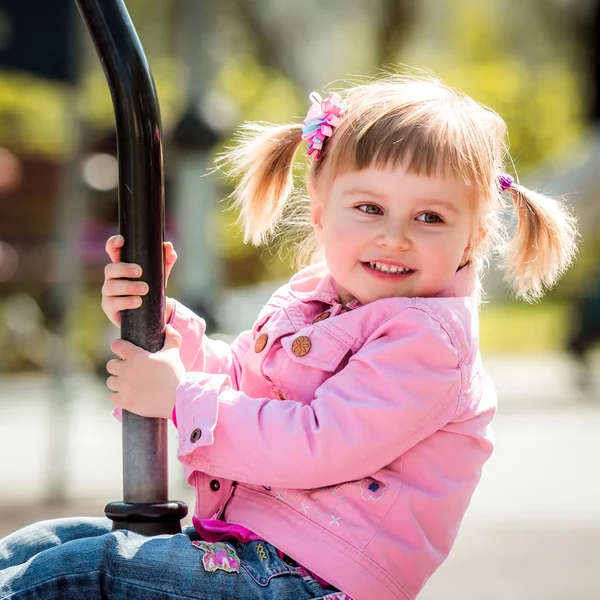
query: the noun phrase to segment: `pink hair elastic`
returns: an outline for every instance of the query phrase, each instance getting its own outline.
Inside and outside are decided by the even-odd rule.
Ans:
[[[498,177],[498,182],[500,187],[501,193],[502,193],[511,188],[514,181],[513,177],[505,173],[501,173]]]

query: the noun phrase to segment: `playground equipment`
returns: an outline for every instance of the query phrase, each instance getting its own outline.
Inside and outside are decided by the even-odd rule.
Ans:
[[[164,340],[165,312],[165,278],[163,254],[164,224],[164,180],[161,120],[158,99],[147,60],[123,0],[75,0],[103,67],[112,98],[116,123],[119,170],[119,229],[125,240],[121,257],[124,262],[134,262],[143,266],[143,277],[150,289],[139,309],[122,314],[121,337],[151,352],[161,350]],[[104,512],[113,522],[113,529],[127,529],[146,535],[181,532],[180,520],[188,514],[185,503],[168,500],[167,423],[165,419],[145,418],[123,410],[123,501],[108,503]]]

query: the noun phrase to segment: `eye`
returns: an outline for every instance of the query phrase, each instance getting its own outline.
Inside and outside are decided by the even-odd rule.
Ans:
[[[440,223],[444,222],[442,218],[435,213],[427,212],[421,214],[416,217],[416,219],[422,222],[431,224]]]
[[[370,215],[379,215],[383,214],[383,212],[379,206],[372,204],[365,204],[355,207],[362,212],[363,212]]]

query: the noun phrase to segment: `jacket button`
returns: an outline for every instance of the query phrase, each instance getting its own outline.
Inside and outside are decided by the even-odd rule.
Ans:
[[[265,347],[267,343],[268,338],[267,334],[262,333],[256,340],[254,349],[256,353],[260,353]]]
[[[331,316],[331,312],[330,311],[326,311],[314,319],[313,324],[315,324],[328,318]]]
[[[212,491],[216,492],[219,491],[220,487],[220,483],[218,480],[214,479],[210,482],[210,487]]]
[[[296,356],[301,357],[307,355],[311,348],[311,343],[310,339],[306,336],[299,336],[293,341],[292,346],[292,351]]]
[[[190,436],[190,441],[193,443],[197,442],[201,437],[202,433],[201,429],[196,429],[194,430],[193,430]]]

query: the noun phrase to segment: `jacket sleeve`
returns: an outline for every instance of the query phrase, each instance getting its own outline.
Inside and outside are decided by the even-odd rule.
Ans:
[[[189,374],[178,386],[176,405],[179,418],[179,459],[183,464],[213,475],[252,484],[307,489],[327,486],[368,476],[389,464],[409,449],[451,421],[457,409],[461,386],[461,376],[458,353],[443,327],[427,313],[417,308],[408,308],[379,329],[349,361],[347,366],[324,382],[318,389],[310,404],[250,397],[233,389],[228,375]]]
[[[206,324],[204,320],[179,302],[175,302],[175,306],[169,323],[182,335],[182,343],[180,351],[180,356],[187,372],[199,372],[219,375],[224,374],[228,375],[234,388],[237,389],[241,374],[241,366],[250,345],[252,334],[250,330],[242,333],[230,344],[220,340],[212,340],[205,335]]]

